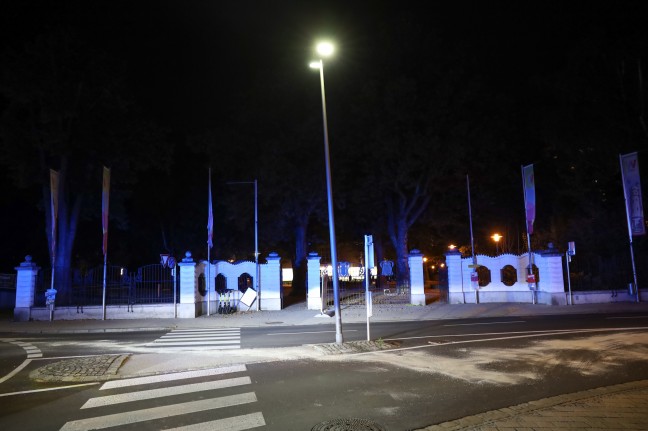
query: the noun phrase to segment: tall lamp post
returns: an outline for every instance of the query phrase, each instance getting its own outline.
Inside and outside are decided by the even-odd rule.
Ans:
[[[226,184],[234,185],[239,184],[254,184],[254,201],[255,245],[255,284],[257,295],[256,305],[256,310],[259,311],[260,309],[260,286],[259,281],[260,273],[259,269],[258,234],[258,192],[257,181],[256,179],[253,181],[231,181]]]
[[[336,330],[336,343],[341,344],[343,341],[341,315],[341,311],[339,299],[339,290],[338,269],[334,217],[330,160],[327,118],[324,78],[324,64],[322,58],[332,55],[334,48],[332,44],[328,42],[322,42],[317,44],[316,51],[320,58],[319,60],[310,63],[310,68],[319,69],[320,76],[322,107],[324,138],[325,159],[328,209],[330,244],[333,285],[335,316]]]

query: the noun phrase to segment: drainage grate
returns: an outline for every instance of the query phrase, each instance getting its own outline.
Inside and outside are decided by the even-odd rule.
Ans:
[[[341,419],[335,419],[323,422],[313,427],[310,431],[385,431],[385,428],[373,421],[365,419],[351,418],[345,418]]]

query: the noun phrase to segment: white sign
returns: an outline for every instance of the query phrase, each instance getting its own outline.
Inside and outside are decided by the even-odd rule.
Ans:
[[[247,306],[249,309],[254,302],[257,296],[257,292],[253,289],[252,288],[248,288],[240,299],[240,302]]]

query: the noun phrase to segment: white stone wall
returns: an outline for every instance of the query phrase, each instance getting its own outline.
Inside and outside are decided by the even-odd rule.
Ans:
[[[410,303],[416,305],[426,305],[424,289],[425,283],[423,265],[423,254],[418,250],[412,250],[408,257],[408,261],[410,277]]]
[[[458,252],[451,252],[446,255],[446,262],[448,270],[449,296],[449,303],[499,302],[539,302],[551,304],[565,304],[564,286],[561,255],[556,253],[534,253],[534,262],[538,269],[539,277],[536,290],[531,290],[526,280],[526,274],[529,258],[527,253],[521,255],[505,254],[493,257],[482,255],[476,255],[477,263],[488,268],[491,274],[491,281],[488,285],[475,289],[471,283],[472,257],[462,258]],[[508,265],[516,269],[517,280],[511,287],[504,284],[501,277],[501,269]]]

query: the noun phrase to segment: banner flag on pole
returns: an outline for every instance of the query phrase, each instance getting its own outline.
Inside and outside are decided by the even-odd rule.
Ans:
[[[52,264],[54,265],[55,258],[57,230],[58,203],[59,185],[59,172],[50,169],[50,174],[51,216],[51,250]]]
[[[108,233],[109,211],[109,203],[110,181],[110,169],[104,166],[103,169],[102,196],[102,221],[103,243],[102,248],[104,256],[106,256],[107,252]]]
[[[637,152],[624,155],[620,155],[622,180],[626,205],[626,211],[628,220],[628,224],[631,236],[638,236],[646,234],[646,229],[643,210],[640,177]]]
[[[207,243],[209,248],[213,248],[213,241],[212,243],[213,235],[213,214],[212,203],[211,180],[211,169],[209,169],[209,181],[208,188],[209,192],[208,205],[208,221],[207,225],[208,237]]]
[[[524,194],[527,229],[528,236],[533,233],[533,226],[536,214],[535,184],[533,164],[525,166],[524,165],[522,170],[523,174]]]

